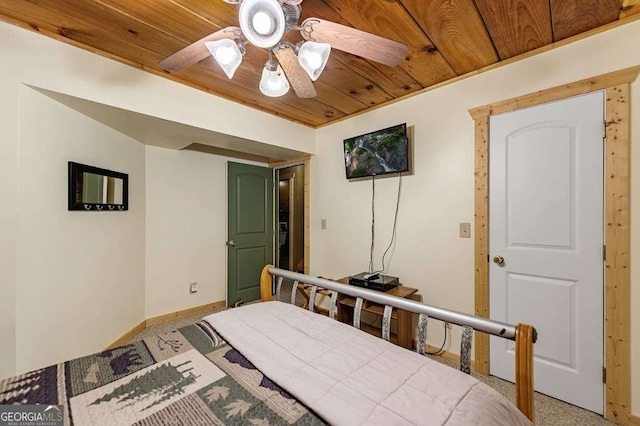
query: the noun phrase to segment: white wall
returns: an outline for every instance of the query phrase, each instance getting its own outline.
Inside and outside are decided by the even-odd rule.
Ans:
[[[11,375],[15,370],[15,312],[16,270],[17,196],[17,164],[18,148],[15,142],[17,138],[17,107],[18,87],[5,79],[5,73],[11,73],[12,69],[8,67],[0,67],[0,378]]]
[[[26,86],[21,86],[19,102],[19,177],[16,317],[17,331],[16,345],[17,371],[22,372],[101,350],[133,326],[144,319],[145,243],[145,150],[143,145],[57,102]],[[67,210],[67,161],[74,161],[129,174],[129,212],[80,212]]]
[[[632,412],[640,416],[640,127],[640,82],[636,81],[633,85],[632,94],[632,117],[631,178],[631,250],[630,255],[631,267],[631,341],[632,345],[631,358],[632,369],[631,373],[632,393]],[[635,38],[640,37],[640,32],[636,32]],[[640,58],[635,58],[639,63]]]
[[[608,72],[640,64],[640,51],[636,42],[640,39],[640,22],[636,22],[519,62],[487,72],[334,125],[318,129],[317,154],[312,160],[311,247],[311,273],[340,278],[367,269],[369,255],[371,182],[348,182],[344,177],[342,139],[403,122],[415,127],[415,174],[404,178],[396,248],[389,274],[399,276],[406,285],[418,287],[426,303],[470,313],[474,311],[474,290],[473,239],[459,239],[458,222],[473,222],[474,184],[474,124],[468,113],[468,109]],[[632,354],[633,412],[640,413],[640,315],[640,266],[638,255],[640,251],[640,175],[635,169],[632,178],[632,271]],[[376,182],[377,263],[390,237],[397,179],[381,179]],[[632,133],[632,164],[640,169],[640,130]],[[430,329],[430,343],[440,345],[443,327],[434,321]],[[640,101],[640,81],[632,85],[634,106]],[[640,123],[640,107],[633,108],[633,124]],[[327,218],[327,230],[320,230],[320,218]],[[458,352],[459,342],[457,334],[451,351]]]
[[[0,51],[4,62],[13,62],[7,67],[14,68],[10,78],[40,88],[196,127],[273,145],[308,152],[315,152],[315,133],[313,129],[209,94],[117,62],[21,28],[0,21]],[[192,142],[176,147],[181,148]]]
[[[139,113],[276,146],[310,152],[315,151],[315,130],[230,102],[0,21],[0,56],[4,59],[0,71],[0,377],[99,350],[129,330],[145,317],[144,288],[145,261],[144,186],[132,188],[131,211],[120,216],[78,215],[66,211],[66,177],[62,187],[58,187],[62,174],[66,176],[66,161],[72,159],[114,169],[131,169],[132,185],[144,184],[144,147],[131,139],[59,104],[28,87],[44,89]],[[129,218],[123,228],[129,231],[128,240],[115,231],[115,223]],[[74,245],[81,247],[76,258],[68,257],[64,250]],[[74,260],[80,262],[78,271],[86,276],[73,275],[71,270]],[[117,260],[108,256],[116,245],[121,253]],[[54,189],[42,194],[40,184]],[[111,260],[111,269],[99,260]],[[94,248],[91,238],[99,242]],[[179,140],[177,144],[194,142]]]
[[[190,151],[178,151],[148,146],[146,150],[147,212],[146,231],[146,317],[149,318],[226,299],[226,248],[225,244],[227,232],[227,161],[239,161],[230,158]],[[190,282],[198,282],[198,293],[188,294]]]

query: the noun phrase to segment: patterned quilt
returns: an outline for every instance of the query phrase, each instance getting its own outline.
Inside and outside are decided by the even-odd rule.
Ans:
[[[239,424],[248,425],[296,424],[307,425],[325,424],[321,419],[261,373],[241,354],[220,337],[210,325],[205,321],[173,331],[154,336],[120,347],[48,367],[0,381],[0,404],[23,404],[63,405],[66,425],[207,425]]]

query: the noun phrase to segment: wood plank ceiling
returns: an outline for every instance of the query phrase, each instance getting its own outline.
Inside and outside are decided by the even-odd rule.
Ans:
[[[313,16],[347,25],[405,43],[410,47],[406,58],[398,67],[389,67],[333,49],[325,70],[315,85],[318,95],[315,99],[298,99],[292,91],[280,98],[269,98],[260,93],[258,86],[262,69],[268,57],[266,51],[249,45],[242,64],[231,81],[227,78],[211,57],[179,73],[167,73],[158,66],[159,61],[195,41],[222,28],[237,24],[237,7],[219,0],[1,0],[0,18],[145,70],[296,122],[315,127],[393,100],[433,85],[640,12],[640,0],[333,0],[305,0],[302,4],[303,19]],[[292,32],[286,38],[296,41],[302,38]]]

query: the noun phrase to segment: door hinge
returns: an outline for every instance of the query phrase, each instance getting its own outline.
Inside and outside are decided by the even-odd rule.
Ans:
[[[606,123],[604,120],[602,123],[602,136],[605,141],[606,139]]]
[[[602,372],[602,377],[603,383],[607,384],[606,383],[606,367],[603,367]]]
[[[489,264],[490,260],[490,256],[488,253],[487,257],[487,261]]]
[[[606,245],[603,245],[603,261],[607,262],[606,261]]]

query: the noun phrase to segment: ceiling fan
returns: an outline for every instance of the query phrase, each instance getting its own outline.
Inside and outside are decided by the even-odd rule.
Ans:
[[[227,27],[203,38],[161,61],[160,66],[169,71],[179,71],[192,65],[211,55],[230,79],[241,64],[247,42],[260,48],[269,49],[269,59],[263,70],[259,86],[261,92],[268,96],[276,97],[286,94],[291,85],[299,98],[312,98],[317,95],[312,82],[316,80],[323,71],[332,48],[391,66],[399,64],[406,56],[407,46],[401,43],[330,21],[310,17],[300,24],[302,0],[223,0],[228,3],[238,5],[239,27]],[[298,30],[304,39],[295,45],[282,39],[283,35],[292,30]]]

